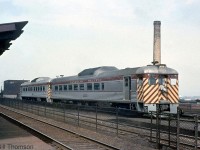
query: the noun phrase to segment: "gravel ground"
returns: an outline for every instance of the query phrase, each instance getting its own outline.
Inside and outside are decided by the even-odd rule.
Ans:
[[[107,143],[116,147],[117,147],[122,150],[154,150],[156,146],[148,141],[148,137],[145,137],[141,135],[137,134],[135,134],[131,136],[122,135],[116,136],[118,135],[108,132],[97,132],[83,128],[65,123],[46,118],[32,114],[28,112],[22,111],[15,109],[15,110],[20,112],[26,115],[45,121],[61,126],[65,128],[79,133],[83,135],[88,136],[102,142]],[[0,108],[0,112],[1,110],[3,113],[3,109]],[[10,108],[8,109],[12,109],[14,108]],[[4,105],[3,107],[5,107]]]
[[[0,117],[0,150],[9,150],[26,149],[43,150],[51,150],[56,149],[50,145],[46,143],[40,139],[34,136],[30,133],[23,129],[11,123],[3,118]]]

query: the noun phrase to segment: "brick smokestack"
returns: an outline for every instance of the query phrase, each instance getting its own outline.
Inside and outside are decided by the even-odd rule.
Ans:
[[[161,35],[160,30],[161,22],[159,21],[154,21],[154,38],[153,53],[153,64],[157,64],[157,65],[161,64]]]

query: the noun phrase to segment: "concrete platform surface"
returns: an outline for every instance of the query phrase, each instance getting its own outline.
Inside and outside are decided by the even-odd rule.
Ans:
[[[52,143],[46,143],[25,130],[15,125],[1,117],[0,118],[0,150],[17,150],[21,149],[26,150],[53,150],[56,148],[49,145]]]

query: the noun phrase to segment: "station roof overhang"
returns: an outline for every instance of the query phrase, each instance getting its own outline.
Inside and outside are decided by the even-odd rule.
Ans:
[[[9,48],[12,44],[11,42],[12,40],[16,40],[23,32],[23,30],[22,30],[24,26],[29,22],[27,21],[24,21],[20,22],[16,22],[10,23],[0,24],[0,55],[1,55],[6,51],[4,50],[9,50]]]

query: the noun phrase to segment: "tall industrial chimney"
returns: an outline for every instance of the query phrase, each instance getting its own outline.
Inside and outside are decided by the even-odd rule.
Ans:
[[[153,62],[154,66],[156,63],[157,65],[161,64],[161,37],[160,30],[161,22],[159,21],[154,21],[154,38],[153,53]]]

